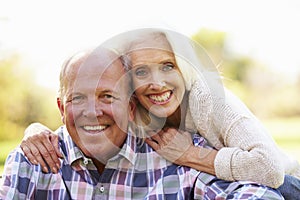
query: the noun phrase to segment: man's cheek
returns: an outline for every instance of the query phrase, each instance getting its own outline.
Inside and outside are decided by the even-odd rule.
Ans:
[[[112,113],[112,116],[115,122],[119,127],[120,128],[124,128],[125,125],[127,128],[128,121],[128,117],[129,113],[128,112],[128,108],[123,106],[119,106],[119,108],[118,109],[114,109]]]
[[[74,113],[72,109],[68,109],[66,111],[68,112],[65,113],[65,117],[69,124],[70,123],[75,124],[75,120],[78,115],[75,111]]]

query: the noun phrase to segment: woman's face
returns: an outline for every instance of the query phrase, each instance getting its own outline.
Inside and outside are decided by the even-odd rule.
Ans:
[[[166,44],[164,50],[151,48],[140,49],[133,51],[129,54],[132,64],[132,76],[135,93],[140,103],[148,110],[153,114],[159,117],[168,117],[172,115],[177,109],[180,105],[184,96],[185,90],[185,84],[182,76],[177,66],[175,58],[173,53],[169,45],[165,42]],[[162,44],[160,42],[160,47]]]

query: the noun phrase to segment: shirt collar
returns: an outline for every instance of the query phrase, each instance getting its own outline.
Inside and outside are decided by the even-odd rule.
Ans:
[[[137,156],[137,145],[142,139],[135,136],[135,134],[129,126],[128,130],[127,137],[125,142],[120,150],[120,152],[109,160],[106,165],[107,168],[116,168],[120,169],[125,168],[131,168],[135,164]]]
[[[80,159],[87,160],[89,160],[88,159],[77,146],[73,141],[67,130],[66,126],[61,126],[57,131],[57,133],[61,139],[60,145],[63,151],[65,158],[70,165],[74,162]]]
[[[121,149],[119,153],[110,159],[108,161],[106,165],[107,168],[125,168],[133,166],[136,160],[136,150],[137,144],[141,139],[135,137],[131,129],[129,128],[126,140]],[[62,153],[65,155],[65,159],[71,164],[76,161],[80,159],[83,159],[83,161],[87,161],[91,159],[86,157],[83,153],[76,145],[73,141],[66,128],[66,126],[62,126],[56,131],[62,140],[61,143],[61,149],[65,148],[64,152]]]

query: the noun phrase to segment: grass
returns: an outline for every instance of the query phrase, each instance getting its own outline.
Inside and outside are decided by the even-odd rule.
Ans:
[[[300,117],[296,118],[275,119],[269,120],[263,120],[263,123],[265,126],[269,131],[275,140],[279,147],[289,155],[295,157],[300,163]],[[3,170],[3,166],[6,158],[9,152],[19,144],[21,140],[19,139],[15,141],[0,141],[0,174],[2,174]]]

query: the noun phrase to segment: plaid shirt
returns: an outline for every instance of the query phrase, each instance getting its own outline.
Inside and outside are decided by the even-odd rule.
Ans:
[[[65,158],[61,160],[62,166],[58,174],[43,173],[39,165],[32,165],[26,158],[20,148],[16,148],[7,158],[3,180],[0,190],[0,195],[1,199],[173,199],[259,199],[283,199],[276,190],[250,182],[229,182],[218,179],[214,176],[185,167],[172,164],[161,157],[139,138],[134,137],[129,133],[125,143],[119,154],[109,160],[103,173],[99,174],[91,159],[85,157],[72,141],[64,127],[59,129],[58,133],[61,139],[60,146]],[[205,141],[201,137],[194,135],[194,142],[196,145],[205,146]]]

